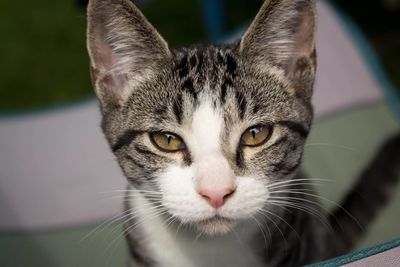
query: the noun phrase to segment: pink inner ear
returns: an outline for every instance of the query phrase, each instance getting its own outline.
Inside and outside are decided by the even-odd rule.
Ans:
[[[116,63],[116,59],[115,56],[112,51],[111,47],[102,39],[104,39],[103,35],[99,35],[101,36],[96,37],[94,41],[94,45],[92,50],[94,58],[94,66],[100,73],[104,73],[110,70],[111,70],[112,66]]]
[[[112,71],[105,74],[98,83],[102,90],[101,89],[102,98],[107,100],[108,103],[113,105],[116,106],[121,106],[123,103],[123,90],[125,86],[127,79],[127,78],[126,74],[119,74]]]
[[[305,56],[310,57],[312,54],[314,50],[315,42],[314,43],[315,35],[315,26],[312,14],[306,14],[302,19],[296,34],[295,42],[296,46],[296,50],[300,53],[300,56]]]
[[[111,47],[104,41],[104,37],[98,31],[98,36],[94,40],[94,45],[92,49],[93,59],[92,73],[92,77],[93,83],[98,85],[100,90],[101,98],[107,102],[113,105],[119,106],[122,104],[123,96],[123,91],[125,84],[127,80],[127,75],[124,73],[118,73],[118,70],[113,70],[118,61],[117,56],[112,51]]]

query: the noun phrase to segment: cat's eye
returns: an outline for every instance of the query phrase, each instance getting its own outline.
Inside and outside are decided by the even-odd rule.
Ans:
[[[271,127],[266,125],[261,125],[257,126],[253,126],[247,129],[242,135],[241,140],[241,144],[245,146],[253,147],[262,145],[263,144],[269,139],[271,132]]]
[[[174,134],[166,132],[156,132],[150,134],[150,138],[152,142],[156,147],[162,151],[167,152],[175,152],[180,151],[185,149],[185,145],[182,139],[178,136]]]

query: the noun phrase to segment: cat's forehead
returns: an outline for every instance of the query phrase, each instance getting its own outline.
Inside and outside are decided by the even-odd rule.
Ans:
[[[235,52],[231,46],[198,46],[190,48],[183,48],[174,51],[172,60],[161,69],[158,76],[133,93],[131,99],[126,107],[125,111],[136,113],[138,118],[146,115],[154,117],[155,123],[165,122],[181,124],[185,120],[190,120],[197,108],[205,101],[210,102],[215,109],[222,113],[227,122],[247,119],[263,115],[269,110],[276,113],[281,108],[286,108],[290,101],[290,96],[284,89],[285,84],[273,70],[262,75],[252,71]]]
[[[178,79],[189,80],[198,83],[199,87],[208,88],[208,87],[204,85],[208,85],[211,89],[217,86],[222,82],[226,82],[231,83],[233,79],[235,79],[238,73],[238,67],[241,65],[240,58],[236,56],[231,47],[227,46],[213,46],[198,46],[190,48],[185,48],[175,51],[174,52],[174,64],[173,71],[175,75],[177,75]]]

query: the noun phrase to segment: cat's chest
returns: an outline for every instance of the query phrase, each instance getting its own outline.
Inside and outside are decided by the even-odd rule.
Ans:
[[[186,235],[184,232],[176,233],[176,229],[162,229],[162,231],[169,231],[162,233],[155,231],[149,236],[152,250],[155,254],[154,256],[162,262],[162,266],[179,267],[204,267],[202,266],[213,267],[228,266],[232,267],[255,266],[253,267],[262,266],[259,258],[255,253],[246,237],[238,233],[233,233],[223,237],[198,237],[190,235]]]
[[[217,237],[196,236],[190,229],[183,229],[174,224],[169,224],[168,227],[162,217],[154,217],[146,219],[146,211],[142,209],[144,223],[140,225],[145,235],[145,243],[151,256],[163,266],[174,267],[215,267],[226,266],[235,267],[250,266],[259,267],[264,266],[259,258],[254,251],[254,244],[251,243],[254,235],[262,234],[255,223],[250,222],[243,225],[226,235]],[[139,202],[135,201],[135,205],[140,210]]]

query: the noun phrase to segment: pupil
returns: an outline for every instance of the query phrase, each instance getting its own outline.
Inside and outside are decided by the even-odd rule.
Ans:
[[[174,138],[170,135],[167,135],[167,143],[170,144],[172,139]]]
[[[256,135],[259,131],[256,129],[251,129],[250,131],[254,140],[255,136],[256,138]]]

